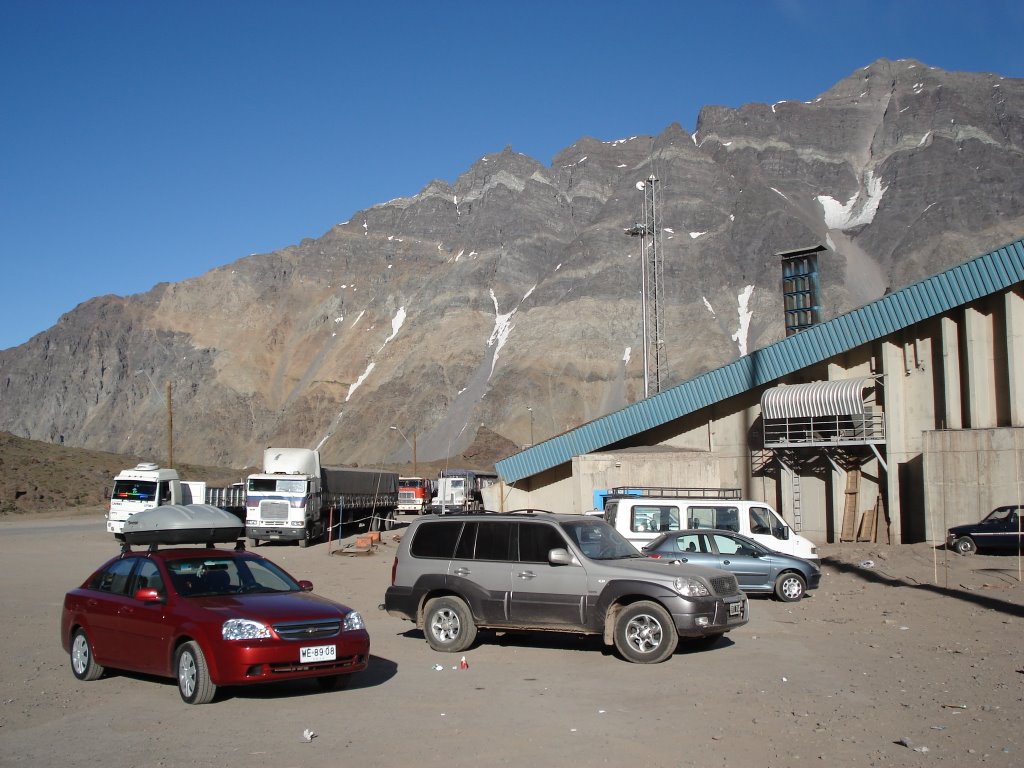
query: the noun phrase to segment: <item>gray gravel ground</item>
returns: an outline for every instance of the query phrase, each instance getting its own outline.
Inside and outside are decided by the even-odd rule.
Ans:
[[[906,546],[826,545],[823,586],[797,605],[753,598],[751,622],[708,651],[681,650],[663,665],[626,664],[593,637],[485,633],[466,655],[469,669],[457,669],[459,657],[432,652],[414,627],[377,610],[388,582],[398,529],[387,534],[375,555],[354,556],[329,552],[327,547],[263,546],[258,550],[301,578],[311,578],[318,591],[363,611],[372,637],[373,664],[347,690],[321,694],[312,682],[224,690],[211,705],[191,707],[180,702],[174,682],[117,673],[88,684],[74,680],[58,639],[61,598],[118,548],[96,516],[0,519],[0,583],[3,587],[0,669],[0,766],[267,766],[554,766],[642,764],[646,766],[1024,766],[1024,596],[1017,557],[960,557],[922,544]]]

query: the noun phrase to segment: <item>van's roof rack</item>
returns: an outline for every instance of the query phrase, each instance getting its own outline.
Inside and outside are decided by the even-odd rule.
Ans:
[[[629,486],[612,487],[609,498],[640,497],[653,497],[699,499],[732,500],[739,500],[741,497],[740,488],[669,487]]]

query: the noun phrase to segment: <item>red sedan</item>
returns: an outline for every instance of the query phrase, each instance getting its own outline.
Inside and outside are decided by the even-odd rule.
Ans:
[[[149,551],[126,551],[104,564],[78,588],[66,593],[61,617],[61,642],[70,656],[72,671],[80,681],[96,680],[109,667],[177,679],[182,700],[193,705],[211,702],[219,687],[312,677],[326,690],[346,685],[350,674],[365,669],[369,658],[369,636],[359,613],[339,603],[313,594],[310,581],[298,581],[266,558],[240,549],[193,548],[153,549]]]

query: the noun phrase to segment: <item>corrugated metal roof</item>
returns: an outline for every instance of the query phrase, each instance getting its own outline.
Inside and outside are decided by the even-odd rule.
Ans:
[[[804,384],[782,385],[765,390],[761,398],[761,412],[764,419],[782,419],[802,417],[814,417],[860,415],[865,414],[865,403],[863,397],[863,389],[874,385],[874,377],[860,377],[816,382]]]
[[[1024,281],[1024,239],[1020,239],[895,292],[848,313],[805,330],[749,354],[733,362],[529,448],[496,463],[496,471],[508,484],[570,461],[572,457],[605,448],[647,430],[778,379],[786,375]]]

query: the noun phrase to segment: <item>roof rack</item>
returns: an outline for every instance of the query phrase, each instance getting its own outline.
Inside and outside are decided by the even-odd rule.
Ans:
[[[146,551],[151,553],[159,551],[161,545],[168,546],[175,546],[176,542],[150,542],[147,547]],[[125,540],[120,540],[120,554],[123,556],[134,552],[130,543]],[[234,541],[234,551],[246,551],[246,542],[245,538],[239,538]],[[206,549],[217,549],[214,542],[207,541],[202,547]],[[219,541],[216,543],[228,544],[233,543],[229,541]],[[194,543],[197,549],[199,544],[203,544],[203,542]],[[190,542],[185,542],[186,547]]]
[[[737,500],[741,498],[740,488],[661,487],[621,486],[612,488],[609,494],[608,498],[639,497],[651,497],[724,500]]]
[[[452,511],[447,511],[443,514],[439,513],[432,513],[437,516],[442,517],[471,516],[488,515],[503,515],[518,514],[523,515],[546,514],[555,514],[550,510],[535,508],[523,508],[503,511],[487,509],[460,509]]]

